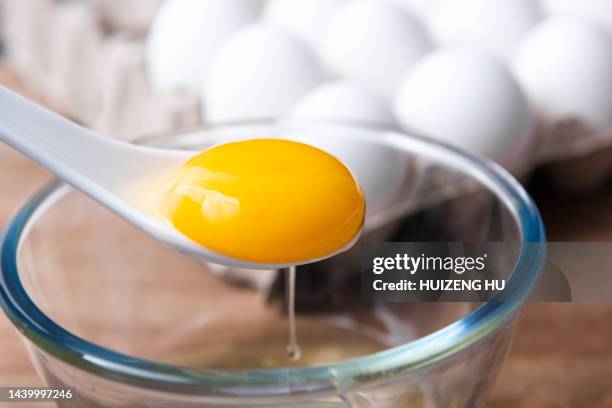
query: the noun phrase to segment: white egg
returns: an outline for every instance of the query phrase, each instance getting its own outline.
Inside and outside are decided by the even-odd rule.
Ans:
[[[442,4],[447,0],[389,0],[395,3],[401,7],[406,11],[411,14],[417,17],[424,22],[428,21],[431,16],[435,13],[440,4]]]
[[[262,23],[258,23],[242,29],[233,36],[219,53],[212,65],[204,86],[203,97],[204,119],[213,122],[223,122],[270,118],[288,113],[298,100],[305,94],[323,81],[325,76],[311,50],[293,36],[276,27]]]
[[[603,30],[584,21],[569,17],[551,17],[536,27],[525,39],[518,51],[513,64],[514,72],[536,108],[547,117],[558,118],[579,118],[595,129],[612,129],[612,38]]]
[[[486,156],[512,168],[518,155],[524,153],[531,140],[534,128],[534,116],[522,91],[510,73],[498,59],[484,52],[465,48],[443,48],[422,59],[406,77],[402,84],[395,101],[394,109],[401,124],[407,129],[444,142],[478,155]]]
[[[199,92],[206,74],[214,57],[226,39],[237,29],[255,19],[258,13],[256,0],[170,0],[162,4],[153,21],[148,39],[146,55],[148,75],[153,88],[160,92],[182,87]]]
[[[440,5],[429,22],[429,29],[435,41],[442,46],[464,46],[475,47],[491,53],[505,60],[510,60],[523,36],[541,20],[542,14],[538,1],[530,0],[448,0]]]
[[[322,36],[326,31],[328,25],[335,13],[347,0],[269,0],[264,9],[264,17],[269,21],[277,25],[298,37],[314,49],[318,49]]]
[[[327,30],[322,47],[322,58],[326,66],[336,74],[359,83],[385,98],[391,99],[401,79],[415,62],[431,49],[431,41],[419,22],[398,6],[384,1],[359,0],[348,3],[339,10]]]
[[[392,125],[395,121],[390,108],[384,100],[360,85],[347,81],[337,81],[325,84],[314,89],[303,97],[297,104],[292,112],[294,116],[311,119],[333,120],[359,122],[387,125]]]
[[[587,19],[600,25],[612,33],[612,2],[609,0],[542,0],[544,11],[550,14],[572,16]]]

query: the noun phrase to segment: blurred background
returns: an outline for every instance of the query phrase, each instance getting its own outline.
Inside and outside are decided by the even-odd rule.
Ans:
[[[115,0],[0,0],[0,83],[109,136],[125,139],[195,127],[287,116],[378,125],[430,137],[500,164],[522,181],[539,204],[551,241],[609,241],[612,236],[612,191],[609,180],[612,173],[612,3],[608,0]],[[492,407],[612,407],[612,305],[601,303],[544,303],[528,305],[509,360],[505,365],[492,398]],[[0,145],[0,226],[5,224],[13,211],[37,188],[51,178],[47,173],[6,147]],[[39,385],[23,349],[4,315],[0,319],[0,385]]]

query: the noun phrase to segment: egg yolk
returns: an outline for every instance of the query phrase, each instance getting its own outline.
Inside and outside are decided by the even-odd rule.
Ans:
[[[343,248],[355,238],[362,226],[365,212],[365,201],[363,192],[349,169],[333,156],[319,149],[299,142],[277,139],[253,139],[216,146],[201,153],[189,160],[170,183],[162,200],[162,214],[183,234],[205,247],[224,255],[243,260],[261,263],[296,263],[329,255]]]

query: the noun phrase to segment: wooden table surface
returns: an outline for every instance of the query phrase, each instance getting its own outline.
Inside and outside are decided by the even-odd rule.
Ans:
[[[612,305],[579,303],[565,304],[542,303],[527,305],[524,318],[517,333],[511,354],[504,366],[490,403],[493,408],[527,407],[534,408],[571,407],[612,407]],[[590,199],[571,202],[561,201],[551,198],[543,198],[539,201],[551,240],[597,241],[612,241],[612,190]],[[51,178],[47,173],[7,147],[0,144],[0,227],[4,224],[15,210],[34,191]],[[0,385],[41,385],[29,362],[23,346],[8,320],[0,312]],[[14,76],[0,66],[0,83],[26,92]]]

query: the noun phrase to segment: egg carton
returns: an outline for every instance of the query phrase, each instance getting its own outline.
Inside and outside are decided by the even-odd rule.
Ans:
[[[199,96],[188,91],[154,92],[147,79],[144,54],[147,34],[152,18],[161,0],[0,0],[2,9],[0,27],[5,45],[7,62],[20,74],[26,84],[65,114],[85,125],[114,137],[128,139],[148,133],[163,133],[183,128],[203,125]],[[553,120],[543,117],[539,121],[539,130],[530,154],[524,157],[516,173],[524,177],[537,167],[558,187],[571,192],[590,191],[604,185],[612,171],[612,132],[593,132],[576,119]]]
[[[179,127],[193,126],[201,124],[199,98],[186,92],[152,93],[146,78],[144,52],[147,29],[159,0],[84,0],[80,1],[32,0],[0,0],[2,37],[5,44],[7,63],[18,72],[25,85],[47,100],[56,108],[77,121],[111,136],[124,139],[148,133],[170,131]]]

